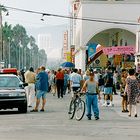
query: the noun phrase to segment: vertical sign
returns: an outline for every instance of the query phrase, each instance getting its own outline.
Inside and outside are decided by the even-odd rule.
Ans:
[[[66,62],[66,60],[68,49],[68,31],[65,31],[64,34],[63,48],[63,58]]]
[[[71,52],[67,52],[66,59],[67,62],[71,62]]]
[[[75,50],[75,46],[73,44],[71,47],[70,53],[71,51],[71,62],[74,63],[75,63],[75,53],[74,55]]]

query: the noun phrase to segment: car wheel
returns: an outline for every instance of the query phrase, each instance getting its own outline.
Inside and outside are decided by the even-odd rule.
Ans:
[[[18,106],[18,111],[21,113],[27,113],[27,104],[25,102],[24,104],[19,107]]]

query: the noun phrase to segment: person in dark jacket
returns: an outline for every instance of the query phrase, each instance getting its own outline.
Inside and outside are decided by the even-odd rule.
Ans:
[[[40,103],[40,99],[42,96],[42,107],[40,111],[44,111],[44,109],[46,102],[46,93],[47,95],[49,85],[48,80],[48,75],[45,71],[45,67],[43,66],[41,66],[40,71],[37,76],[36,79],[37,80],[36,83],[36,91],[37,89],[36,98],[36,105],[34,109],[30,111],[33,112],[38,112],[38,107]]]
[[[105,101],[103,105],[103,106],[112,106],[113,104],[112,105],[113,99],[113,94],[112,96],[113,92],[112,93],[113,85],[113,76],[112,71],[109,67],[107,70],[106,68],[106,73],[104,77],[104,89]],[[109,95],[110,103],[109,105],[107,103],[108,97]]]

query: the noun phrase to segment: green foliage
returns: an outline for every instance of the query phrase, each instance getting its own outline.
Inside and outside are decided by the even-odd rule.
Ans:
[[[47,60],[47,56],[45,52],[45,50],[39,50],[38,46],[37,46],[35,38],[32,36],[28,36],[26,30],[23,26],[18,24],[13,27],[6,22],[5,22],[3,26],[2,27],[3,40],[4,52],[4,57],[5,67],[8,67],[9,61],[9,54],[10,52],[10,59],[11,67],[15,67],[19,69],[23,69],[24,68],[28,69],[31,65],[35,69],[41,65],[46,65]],[[10,51],[9,52],[9,47],[10,47]]]

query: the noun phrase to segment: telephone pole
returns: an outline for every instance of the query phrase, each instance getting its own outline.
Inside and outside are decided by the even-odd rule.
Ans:
[[[4,57],[3,54],[4,56],[3,47],[3,37],[2,24],[2,12],[6,12],[7,10],[4,6],[0,4],[0,53],[1,51],[0,58],[0,68],[4,67]]]

